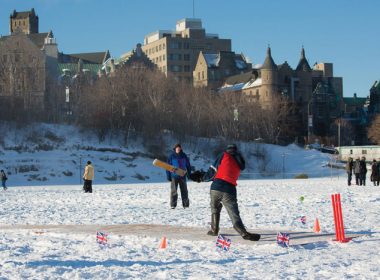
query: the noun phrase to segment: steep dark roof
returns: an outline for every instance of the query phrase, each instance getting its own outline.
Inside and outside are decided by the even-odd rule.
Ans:
[[[67,56],[69,56],[77,60],[82,59],[84,63],[88,63],[103,64],[109,57],[110,59],[110,54],[108,50],[107,51],[101,52],[85,53],[71,54],[67,54]]]
[[[362,97],[344,97],[343,100],[346,105],[351,106],[363,106],[365,103],[367,99],[368,98]]]
[[[228,77],[225,82],[227,84],[231,85],[243,83],[247,83],[249,81],[257,78],[257,74],[256,74],[252,71]]]
[[[271,49],[269,46],[267,49],[267,54],[263,64],[261,68],[262,69],[278,70],[277,66],[274,61],[271,55]]]
[[[42,49],[42,46],[43,48],[45,42],[45,38],[47,38],[50,32],[48,33],[40,33],[28,34],[27,36],[34,44],[38,46],[38,48]]]
[[[49,35],[53,36],[52,35],[51,31],[47,33],[40,33],[26,34],[26,35],[22,33],[22,35],[24,35],[28,37],[40,50],[44,46],[45,38],[49,36]],[[16,33],[13,35],[4,36],[0,37],[0,41],[3,40],[5,40],[11,36],[17,36],[18,34]]]
[[[311,71],[311,68],[305,56],[305,51],[303,47],[302,46],[301,55],[301,56],[298,64],[296,68],[296,71]]]

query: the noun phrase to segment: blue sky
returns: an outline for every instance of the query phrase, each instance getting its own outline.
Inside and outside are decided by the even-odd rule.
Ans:
[[[202,19],[203,25],[208,33],[218,33],[221,38],[231,38],[234,52],[242,52],[255,63],[262,63],[265,57],[266,47],[270,44],[275,62],[279,64],[286,60],[294,68],[297,64],[302,44],[305,48],[307,57],[311,66],[316,62],[334,62],[334,75],[344,77],[344,96],[352,96],[355,92],[360,96],[367,96],[374,81],[380,79],[380,16],[380,1],[376,0],[236,0],[195,0],[195,17]],[[0,0],[0,35],[9,35],[9,15],[14,10],[29,10],[34,7],[40,19],[40,33],[53,29],[60,51],[71,53],[110,50],[111,54],[116,57],[130,50],[139,42],[143,42],[144,35],[159,29],[174,29],[177,20],[193,16],[193,0],[187,0],[27,0]]]

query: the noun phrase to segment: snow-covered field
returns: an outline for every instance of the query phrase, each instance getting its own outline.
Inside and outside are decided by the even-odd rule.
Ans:
[[[219,252],[213,242],[190,240],[170,240],[167,250],[159,250],[158,245],[162,236],[153,237],[135,236],[110,234],[110,246],[102,250],[95,241],[95,234],[60,233],[46,232],[40,235],[33,230],[19,230],[16,225],[37,224],[162,224],[203,227],[206,233],[210,217],[209,200],[209,184],[189,183],[190,208],[171,210],[169,206],[169,183],[150,183],[115,185],[94,185],[94,194],[83,194],[79,185],[61,186],[10,187],[7,191],[0,191],[0,279],[181,279],[380,279],[379,257],[380,237],[380,187],[361,187],[355,186],[347,187],[344,180],[326,178],[303,180],[264,180],[240,181],[238,188],[238,201],[243,220],[249,229],[311,230],[315,217],[319,218],[322,232],[334,232],[330,195],[337,192],[341,193],[346,232],[365,233],[366,235],[345,244],[327,242],[283,248],[276,244],[264,245],[245,245],[232,242],[231,251]],[[226,211],[222,211],[221,227],[231,227]],[[298,219],[305,214],[308,221],[305,227]],[[13,230],[1,230],[1,225],[15,225]],[[301,202],[300,196],[306,198]]]

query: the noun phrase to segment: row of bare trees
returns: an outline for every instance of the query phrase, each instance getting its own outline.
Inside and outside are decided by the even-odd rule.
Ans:
[[[204,88],[195,88],[185,82],[178,82],[173,79],[165,77],[161,72],[140,67],[136,67],[133,69],[121,68],[110,77],[102,77],[93,84],[81,87],[79,110],[77,114],[76,122],[85,127],[95,129],[101,141],[109,133],[124,131],[126,137],[132,129],[146,139],[153,139],[164,131],[172,131],[180,140],[189,136],[206,137],[220,137],[225,139],[250,140],[261,138],[266,142],[271,143],[293,140],[297,134],[297,119],[294,109],[285,99],[279,98],[274,99],[269,107],[264,109],[257,103],[248,101],[243,94],[227,93],[223,94],[212,92]]]

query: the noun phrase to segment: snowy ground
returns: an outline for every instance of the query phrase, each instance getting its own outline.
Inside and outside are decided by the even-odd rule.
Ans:
[[[168,250],[157,250],[161,236],[155,237],[115,235],[110,232],[110,248],[101,249],[95,242],[95,234],[37,233],[32,230],[1,230],[1,225],[46,224],[163,224],[204,227],[206,233],[210,217],[209,200],[209,184],[189,183],[190,208],[171,210],[168,205],[169,187],[167,183],[115,185],[94,185],[94,194],[83,194],[79,185],[68,186],[12,187],[0,193],[0,279],[124,279],[128,278],[139,279],[349,279],[379,279],[380,274],[378,249],[380,245],[380,187],[347,187],[344,180],[326,178],[303,180],[264,180],[240,181],[238,188],[239,206],[243,220],[249,229],[311,230],[315,217],[319,218],[322,232],[334,232],[330,195],[337,192],[341,193],[346,232],[366,233],[366,235],[346,244],[327,242],[284,248],[275,244],[265,245],[248,245],[232,243],[231,250],[227,252],[218,252],[213,242],[185,240],[169,240]],[[223,209],[221,227],[231,227],[226,213]],[[308,220],[306,227],[300,223],[299,217],[305,215]],[[303,202],[298,198],[305,197]]]

